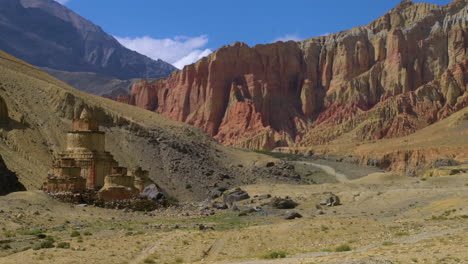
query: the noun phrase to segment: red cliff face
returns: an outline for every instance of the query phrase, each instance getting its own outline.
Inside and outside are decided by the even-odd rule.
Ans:
[[[405,135],[437,121],[466,106],[467,102],[468,16],[468,0],[457,0],[446,6],[420,4],[404,1],[394,9],[369,25],[330,35],[297,42],[290,41],[251,47],[239,42],[220,48],[212,54],[172,75],[167,79],[151,82],[141,81],[135,84],[130,95],[118,97],[119,101],[135,105],[201,128],[221,142],[226,144],[257,149],[271,149],[275,147],[291,145],[323,144],[355,129],[360,130],[359,139],[375,139]]]

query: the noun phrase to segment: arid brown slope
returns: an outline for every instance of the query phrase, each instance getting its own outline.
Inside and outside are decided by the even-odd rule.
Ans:
[[[167,119],[155,113],[115,102],[111,100],[87,94],[74,89],[32,66],[0,51],[0,95],[5,101],[8,110],[9,124],[0,128],[0,153],[9,169],[17,173],[19,180],[29,189],[38,188],[43,182],[51,166],[54,155],[65,148],[65,134],[70,128],[72,119],[76,119],[85,106],[99,122],[106,133],[106,146],[120,164],[130,168],[139,165],[150,171],[150,177],[171,195],[181,199],[204,199],[215,186],[233,187],[245,183],[265,180],[260,170],[255,176],[249,171],[256,162],[260,165],[269,160],[264,155],[231,149],[218,144],[201,130]],[[277,177],[267,181],[278,181]]]
[[[334,126],[363,126],[362,115],[370,111],[380,114],[378,123],[369,123],[360,136],[364,139],[378,139],[407,135],[445,117],[467,105],[466,68],[468,41],[468,0],[456,0],[446,6],[442,6],[404,1],[388,13],[370,24],[327,36],[308,39],[300,42],[291,41],[251,47],[239,42],[223,47],[194,64],[187,66],[180,72],[174,73],[167,79],[149,83],[144,81],[135,84],[130,95],[121,97],[117,100],[160,113],[167,117],[199,127],[222,143],[249,148],[266,149],[294,144],[325,143],[349,130],[335,130]],[[318,126],[331,128],[331,135],[316,133]],[[406,94],[414,91],[413,96]]]

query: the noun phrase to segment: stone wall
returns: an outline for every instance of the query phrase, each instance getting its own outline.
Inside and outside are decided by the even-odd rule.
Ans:
[[[47,183],[45,183],[43,187],[45,192],[56,193],[62,193],[60,192],[67,193],[65,192],[77,193],[84,192],[86,189],[86,181],[84,178],[77,176],[79,177],[65,178],[59,178],[57,177],[48,179]]]

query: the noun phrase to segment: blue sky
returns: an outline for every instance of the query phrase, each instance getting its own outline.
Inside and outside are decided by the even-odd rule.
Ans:
[[[400,0],[257,0],[131,0],[57,0],[87,19],[102,27],[106,32],[116,37],[121,43],[130,48],[153,58],[160,58],[169,62],[180,68],[197,60],[223,45],[230,44],[236,41],[241,41],[251,45],[269,43],[279,40],[299,40],[339,31],[366,24],[382,15],[398,4]],[[427,0],[423,2],[446,5],[451,0]]]

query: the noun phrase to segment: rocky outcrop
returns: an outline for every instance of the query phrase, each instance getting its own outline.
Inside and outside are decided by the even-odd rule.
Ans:
[[[368,25],[326,36],[309,39],[299,42],[290,41],[251,47],[239,42],[223,47],[194,64],[187,66],[180,72],[172,74],[168,79],[151,82],[141,81],[135,84],[130,95],[122,96],[117,100],[160,113],[167,117],[199,127],[224,144],[259,149],[268,149],[296,144],[324,144],[360,126],[359,139],[378,139],[406,135],[441,119],[466,106],[466,65],[468,42],[468,0],[456,0],[446,6],[442,6],[404,1],[388,13]],[[368,117],[379,117],[369,121]]]

